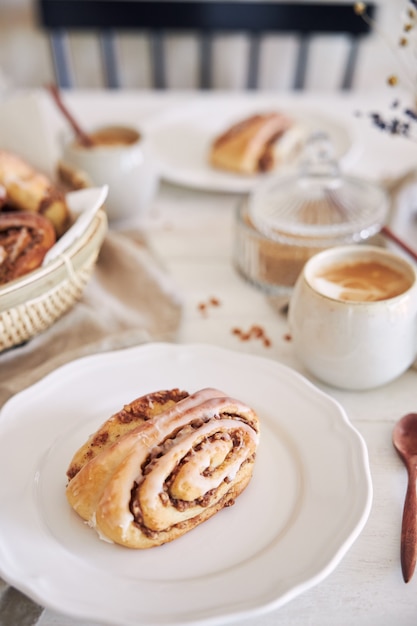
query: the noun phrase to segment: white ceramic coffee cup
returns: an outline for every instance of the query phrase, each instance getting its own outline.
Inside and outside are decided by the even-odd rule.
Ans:
[[[62,162],[86,174],[94,186],[108,185],[109,191],[105,207],[110,224],[130,220],[141,219],[147,215],[158,187],[158,175],[156,166],[147,141],[136,128],[124,126],[104,126],[91,131],[91,135],[103,132],[120,134],[122,141],[113,143],[99,143],[90,147],[83,146],[67,136],[63,140]]]
[[[415,266],[404,258],[386,249],[374,246],[350,245],[326,250],[312,257],[305,265],[296,283],[289,305],[289,325],[296,355],[309,372],[325,383],[340,388],[355,390],[368,389],[382,385],[401,375],[415,360],[417,353],[417,275]],[[340,290],[329,290],[318,276],[324,269],[334,265],[364,263],[369,261],[383,264],[401,273],[406,279],[408,286],[403,292],[396,296],[374,301],[346,300],[340,297]]]

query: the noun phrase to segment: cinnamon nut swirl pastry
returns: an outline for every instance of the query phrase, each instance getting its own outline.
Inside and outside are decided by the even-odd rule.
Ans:
[[[176,390],[159,392],[137,399],[109,419],[74,456],[67,473],[69,480],[66,490],[67,499],[76,512],[104,538],[131,548],[143,549],[167,543],[183,535],[212,516],[221,509],[231,505],[248,484],[252,476],[259,436],[259,418],[251,408],[215,389],[207,388],[190,395]],[[126,423],[124,418],[139,408],[139,416]],[[169,406],[164,406],[163,398],[173,400]]]
[[[54,245],[56,238],[52,223],[46,218],[39,214],[13,211],[15,212],[0,212],[0,285],[21,277],[40,266],[48,250]]]
[[[209,156],[211,165],[218,169],[249,175],[270,171],[279,163],[289,159],[301,145],[302,133],[302,128],[288,116],[278,112],[265,113],[253,115],[234,124],[215,139],[211,147]]]

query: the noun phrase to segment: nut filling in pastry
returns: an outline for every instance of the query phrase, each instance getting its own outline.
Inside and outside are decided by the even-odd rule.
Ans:
[[[223,508],[232,505],[251,480],[259,438],[259,419],[251,408],[215,389],[207,388],[190,395],[177,389],[158,392],[137,399],[109,419],[74,456],[67,473],[69,480],[66,491],[67,499],[76,512],[105,539],[132,548],[147,548],[163,544],[176,539],[206,520]],[[131,421],[121,420],[119,416],[133,413],[134,417]]]
[[[292,158],[301,146],[303,135],[300,125],[291,118],[279,112],[271,112],[251,116],[231,126],[214,140],[209,150],[209,159],[212,166],[218,169],[249,175],[270,171],[277,165]]]
[[[0,285],[20,277],[39,267],[48,251],[56,241],[55,231],[51,222],[41,215],[24,212],[0,212]]]

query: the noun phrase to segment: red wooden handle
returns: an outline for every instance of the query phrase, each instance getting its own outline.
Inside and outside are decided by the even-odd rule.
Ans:
[[[401,564],[404,581],[408,582],[413,575],[417,558],[417,494],[416,490],[417,468],[415,465],[411,465],[408,470],[408,483],[404,506],[402,523],[401,540]]]
[[[90,147],[94,144],[92,140],[83,130],[75,119],[66,107],[62,101],[60,93],[58,89],[55,84],[51,84],[46,87],[53,97],[58,107],[66,118],[70,124],[73,129],[75,134],[78,138],[81,144],[86,147]]]

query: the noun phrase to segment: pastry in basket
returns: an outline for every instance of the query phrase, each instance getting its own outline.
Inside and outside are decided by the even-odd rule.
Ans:
[[[57,237],[61,236],[69,226],[70,217],[69,210],[66,204],[64,196],[56,186],[43,174],[37,171],[19,156],[8,151],[0,150],[0,185],[5,189],[7,205],[14,209],[26,211],[43,215],[53,223]]]
[[[136,399],[106,421],[103,425],[74,456],[67,471],[69,481],[66,490],[67,499],[76,512],[94,528],[102,538],[132,548],[143,549],[167,543],[185,534],[225,507],[231,505],[251,480],[259,437],[259,419],[251,408],[215,389],[205,388],[191,395],[177,389],[154,392]]]
[[[216,168],[242,174],[250,175],[271,170],[280,163],[291,158],[301,145],[303,135],[301,127],[293,119],[282,113],[275,112],[257,114],[242,120],[232,126],[214,140],[211,146],[209,156],[211,165]]]
[[[39,267],[49,249],[54,245],[56,238],[54,227],[48,219],[40,214],[18,211],[0,212],[0,285],[9,282],[26,274]]]

